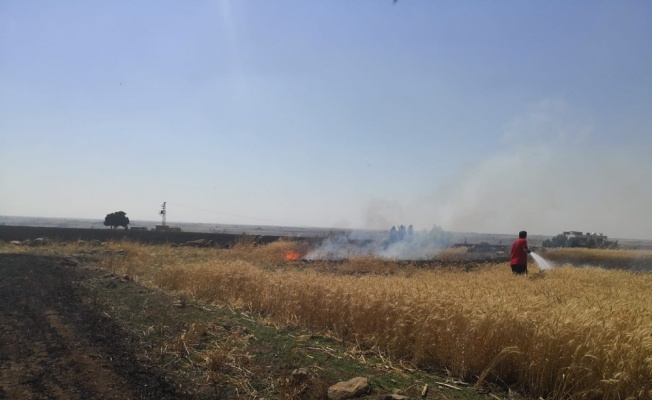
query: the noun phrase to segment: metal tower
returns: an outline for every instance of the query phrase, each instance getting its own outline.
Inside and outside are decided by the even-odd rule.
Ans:
[[[160,212],[159,213],[162,217],[162,226],[166,226],[166,203],[165,201],[162,205],[162,208]]]

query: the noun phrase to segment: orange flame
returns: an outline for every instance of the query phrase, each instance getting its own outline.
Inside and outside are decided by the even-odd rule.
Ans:
[[[300,255],[297,251],[291,250],[287,252],[285,256],[285,259],[289,261],[295,261],[299,260],[300,256]]]

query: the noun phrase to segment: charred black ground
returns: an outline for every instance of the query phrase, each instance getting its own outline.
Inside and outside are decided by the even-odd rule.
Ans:
[[[177,391],[156,366],[143,363],[134,356],[132,338],[96,307],[93,294],[78,283],[87,278],[78,269],[61,266],[58,259],[41,256],[14,254],[0,254],[0,398],[12,399],[31,398],[174,399],[188,398]]]

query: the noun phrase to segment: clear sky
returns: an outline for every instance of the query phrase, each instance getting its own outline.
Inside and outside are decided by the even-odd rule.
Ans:
[[[652,239],[652,1],[510,1],[354,0],[72,1],[0,0],[0,215],[97,218],[121,209],[132,219],[157,220],[161,204],[167,201],[168,221],[384,229],[404,223],[426,230],[437,224],[447,230],[501,233],[557,234],[564,230],[597,231],[613,237]]]

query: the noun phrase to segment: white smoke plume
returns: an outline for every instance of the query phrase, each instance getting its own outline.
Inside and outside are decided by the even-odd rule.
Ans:
[[[629,238],[652,239],[652,213],[649,208],[652,203],[652,163],[648,155],[652,147],[652,135],[644,136],[629,135],[629,142],[619,141],[617,131],[611,136],[594,134],[594,124],[591,118],[560,100],[543,100],[507,124],[504,135],[504,150],[487,156],[432,189],[430,193],[389,210],[391,202],[384,203],[384,211],[391,215],[399,215],[404,220],[438,224],[453,232],[516,233],[522,229],[534,234],[555,235],[567,230],[602,232],[612,238]],[[378,210],[377,204],[370,208]]]
[[[436,225],[429,231],[423,231],[417,232],[403,226],[397,229],[393,229],[385,233],[366,231],[356,231],[327,238],[322,241],[319,246],[311,250],[304,258],[308,260],[326,259],[331,260],[339,260],[368,255],[398,260],[424,260],[433,258],[442,249],[451,245],[452,235]]]

